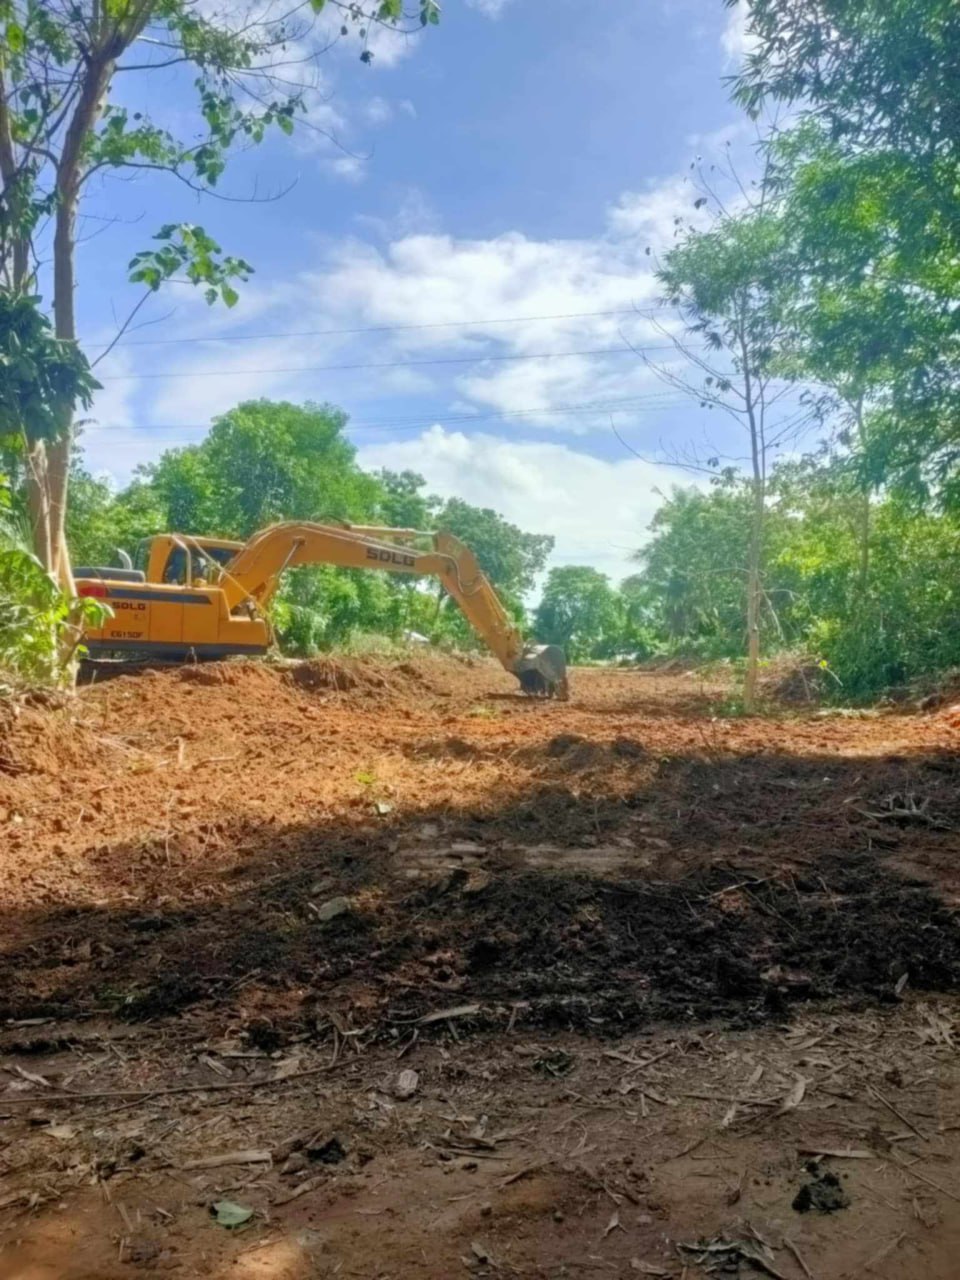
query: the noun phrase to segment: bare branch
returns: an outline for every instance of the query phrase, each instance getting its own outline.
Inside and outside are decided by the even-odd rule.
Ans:
[[[101,361],[107,357],[130,327],[132,322],[141,308],[152,295],[153,290],[147,290],[134,306],[113,338],[104,350],[91,362],[90,367],[95,368]]]
[[[299,183],[299,177],[292,180],[288,186],[273,194],[264,196],[254,195],[246,197],[228,195],[203,184],[196,183],[179,171],[175,165],[167,165],[155,162],[125,161],[121,164],[114,164],[108,161],[102,161],[90,167],[81,180],[82,184],[97,171],[106,168],[139,171],[153,171],[166,173],[175,177],[196,194],[231,203],[273,203],[285,197]]]

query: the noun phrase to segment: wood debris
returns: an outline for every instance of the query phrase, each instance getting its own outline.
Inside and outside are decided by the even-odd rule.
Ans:
[[[269,1150],[253,1149],[243,1149],[189,1159],[183,1162],[180,1167],[185,1170],[211,1169],[233,1165],[240,1165],[262,1163],[271,1163],[272,1155]]]

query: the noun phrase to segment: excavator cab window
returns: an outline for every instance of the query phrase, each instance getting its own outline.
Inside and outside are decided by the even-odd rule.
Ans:
[[[187,585],[188,557],[186,550],[180,546],[175,546],[171,552],[164,567],[163,580],[166,584]]]
[[[192,573],[192,581],[201,579],[213,586],[219,578],[221,568],[230,562],[237,553],[231,547],[190,547],[188,556],[186,548],[174,547],[168,558],[164,567],[164,581],[183,586],[187,586],[187,572]]]
[[[236,553],[232,548],[207,546],[190,546],[189,555],[183,546],[174,546],[168,558],[164,571],[163,582],[174,584],[187,585],[187,573],[192,575],[191,581],[202,580],[211,585],[215,585],[219,578],[220,569],[230,561]]]

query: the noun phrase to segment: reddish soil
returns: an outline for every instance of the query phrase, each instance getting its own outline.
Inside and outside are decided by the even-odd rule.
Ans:
[[[959,1082],[953,1048],[960,982],[960,769],[956,715],[783,713],[760,719],[723,718],[728,689],[686,673],[574,671],[570,704],[528,701],[488,662],[422,658],[395,666],[330,661],[283,667],[237,663],[119,677],[57,704],[0,708],[0,1019],[0,1277],[114,1277],[139,1269],[203,1276],[699,1275],[702,1268],[783,1275],[952,1276],[960,1232]],[[225,1194],[256,1211],[240,1232],[216,1225],[208,1206]],[[239,1152],[259,1159],[198,1171],[191,1159]],[[831,1214],[791,1208],[803,1196],[851,1201]],[[412,1097],[397,1098],[396,1077],[406,1067],[420,1075]],[[806,1148],[861,1154],[827,1157],[805,1171]],[[335,1136],[344,1155],[332,1164],[321,1153]]]

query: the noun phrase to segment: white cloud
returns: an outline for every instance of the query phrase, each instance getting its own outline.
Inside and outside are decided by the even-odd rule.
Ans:
[[[498,18],[511,0],[467,0],[467,6],[476,10],[486,17],[493,19]]]
[[[551,415],[550,406],[588,399],[623,397],[650,389],[651,375],[626,345],[625,335],[639,345],[664,342],[644,311],[656,305],[657,288],[651,260],[644,255],[646,236],[638,237],[634,226],[666,221],[665,209],[677,207],[673,195],[655,191],[622,202],[608,232],[595,239],[535,240],[515,232],[480,241],[427,233],[400,234],[381,248],[360,239],[332,246],[319,266],[304,277],[305,294],[323,300],[327,313],[364,326],[409,326],[385,339],[399,358],[477,358],[476,366],[451,368],[459,395],[483,407],[540,410],[540,425],[582,429],[584,421]],[[607,356],[578,355],[550,358],[546,353],[593,352],[614,352]],[[634,222],[628,223],[624,212],[629,206]]]
[[[675,484],[690,484],[690,477],[675,468],[630,457],[612,462],[558,443],[513,441],[490,435],[467,435],[435,425],[413,440],[389,441],[363,446],[358,459],[363,467],[411,468],[424,476],[431,490],[443,496],[456,495],[476,505],[492,507],[526,531],[554,535],[556,544],[551,564],[590,564],[618,580],[636,570],[631,553],[647,539],[647,527],[664,494]]]
[[[650,313],[656,307],[658,288],[646,247],[671,237],[673,210],[691,204],[692,188],[680,178],[620,198],[594,237],[538,239],[515,232],[487,238],[461,238],[426,228],[436,217],[416,190],[398,194],[396,218],[364,221],[365,235],[336,240],[318,237],[304,244],[305,263],[290,276],[254,276],[234,310],[208,309],[197,295],[178,296],[177,332],[147,330],[146,338],[186,335],[250,339],[121,349],[98,370],[107,377],[137,373],[141,382],[106,382],[111,400],[97,402],[101,420],[116,419],[143,433],[141,458],[159,450],[151,428],[199,425],[248,397],[328,400],[341,404],[358,422],[418,424],[467,416],[500,420],[503,437],[521,428],[610,441],[610,413],[623,413],[636,428],[677,400],[626,343],[655,348],[658,362],[672,358]],[[572,484],[589,474],[597,478],[577,517],[585,523],[607,512],[603,486],[638,481],[645,463],[627,471],[547,438],[535,445],[499,440],[493,455],[501,468],[569,465]],[[451,470],[450,454],[468,438],[444,433],[430,438],[439,482],[447,465],[447,492],[486,480],[487,500],[498,506],[486,462]],[[91,465],[110,467],[121,479],[130,466],[108,449],[105,432],[91,447]],[[414,466],[419,445],[409,441],[381,447],[411,452]],[[628,543],[635,546],[646,517],[634,519]],[[146,374],[161,372],[180,376],[147,380]]]
[[[366,176],[366,162],[363,157],[346,154],[342,154],[325,160],[324,164],[328,171],[341,180],[353,183],[360,183]]]
[[[749,0],[737,0],[729,12],[721,37],[721,45],[729,63],[738,66],[743,62],[745,57],[756,47],[756,41],[749,29],[750,15]]]
[[[394,112],[392,104],[386,99],[380,96],[375,96],[367,101],[362,110],[362,115],[365,122],[374,127],[378,127],[390,122],[393,118]]]
[[[650,183],[644,191],[624,193],[607,214],[611,232],[619,236],[638,237],[645,254],[648,247],[654,254],[666,251],[683,230],[706,226],[710,217],[710,210],[704,207],[697,209],[696,202],[702,193],[696,184],[695,174],[675,176],[665,181]],[[703,151],[714,150],[708,144]]]

